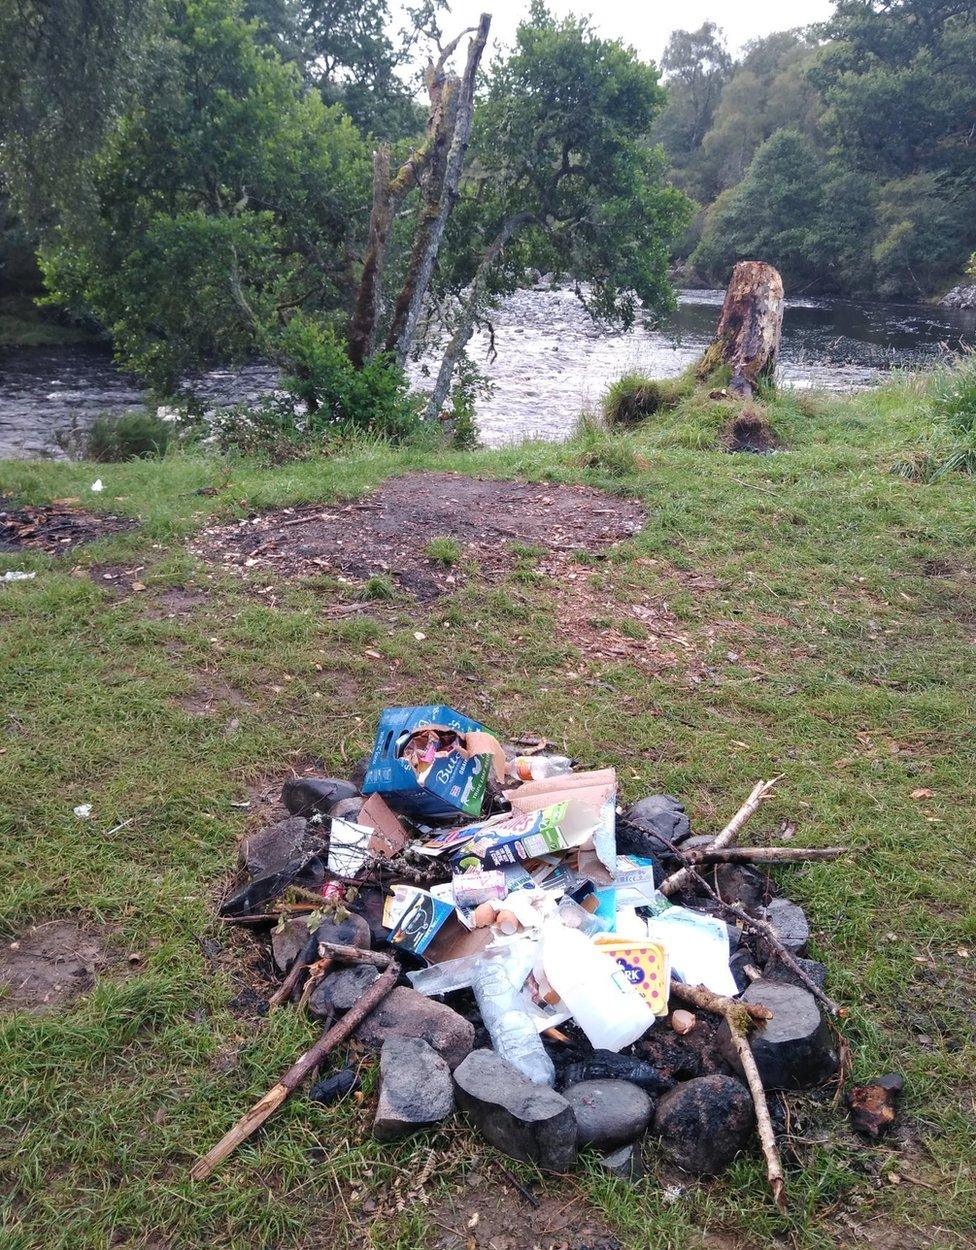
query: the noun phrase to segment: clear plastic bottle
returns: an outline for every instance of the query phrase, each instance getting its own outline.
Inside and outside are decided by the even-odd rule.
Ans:
[[[552,1086],[555,1081],[555,1071],[552,1061],[546,1053],[536,1027],[508,973],[504,957],[488,955],[479,960],[473,983],[475,997],[494,1050],[511,1063],[530,1080],[537,1084]]]
[[[641,1037],[656,1022],[653,1011],[611,956],[597,948],[580,930],[568,928],[556,918],[547,922],[543,929],[542,959],[546,977],[595,1049],[618,1051]]]
[[[572,772],[572,760],[568,757],[556,755],[534,755],[532,756],[518,756],[508,764],[508,773],[512,779],[520,781],[540,781]]]
[[[415,991],[425,996],[447,994],[472,985],[476,970],[481,958],[480,954],[447,961],[406,973]]]

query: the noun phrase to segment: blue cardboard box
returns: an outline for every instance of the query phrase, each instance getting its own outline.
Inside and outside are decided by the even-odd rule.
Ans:
[[[492,762],[491,751],[467,756],[457,751],[436,760],[422,780],[407,760],[401,758],[400,751],[409,735],[418,730],[432,726],[451,728],[460,734],[487,733],[483,725],[444,705],[428,705],[419,707],[385,708],[380,717],[373,753],[363,787],[363,794],[380,793],[392,808],[405,814],[434,819],[456,816],[458,812],[472,816],[480,816]]]

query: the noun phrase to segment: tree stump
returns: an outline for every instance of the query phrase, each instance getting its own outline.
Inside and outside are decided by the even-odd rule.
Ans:
[[[784,294],[782,278],[777,270],[770,265],[760,261],[744,261],[736,264],[728,286],[715,339],[703,356],[698,368],[699,379],[705,380],[719,367],[726,365],[731,368],[730,393],[748,398],[752,396],[761,380],[773,378],[781,333]]]

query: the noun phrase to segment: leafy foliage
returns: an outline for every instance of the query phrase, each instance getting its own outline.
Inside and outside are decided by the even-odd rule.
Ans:
[[[119,357],[164,391],[172,388],[182,373],[214,359],[233,361],[273,349],[280,323],[290,308],[330,309],[341,305],[357,216],[368,180],[368,156],[361,136],[341,109],[304,90],[297,72],[256,39],[255,27],[238,17],[235,0],[173,0],[165,45],[154,62],[149,105],[131,111],[95,163],[93,179],[98,205],[96,216],[66,218],[41,256],[52,300],[91,310],[114,337]]]
[[[117,416],[104,415],[97,418],[88,431],[84,452],[85,459],[101,462],[122,462],[139,459],[160,457],[164,455],[172,434],[172,426],[152,412],[136,410]]]
[[[681,184],[709,206],[683,249],[703,277],[723,283],[734,260],[758,256],[784,268],[787,279],[831,291],[919,297],[960,273],[976,239],[976,166],[971,145],[976,116],[976,5],[970,0],[900,0],[882,5],[869,0],[839,0],[834,18],[820,29],[776,34],[752,44],[728,76],[704,137],[677,124],[688,107],[684,76],[669,82],[670,100],[657,132],[675,162]],[[684,45],[699,63],[682,74],[704,79],[718,63],[716,50],[678,31],[671,42]]]

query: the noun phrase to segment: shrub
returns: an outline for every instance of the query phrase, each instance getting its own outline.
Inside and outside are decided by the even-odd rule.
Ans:
[[[80,441],[83,458],[104,463],[128,461],[147,458],[157,458],[164,455],[172,434],[172,426],[154,414],[146,411],[131,411],[118,416],[100,415]]]
[[[574,451],[574,460],[580,467],[595,469],[610,477],[617,478],[635,475],[647,468],[648,462],[638,449],[636,443],[630,436],[607,431],[592,421],[582,420],[579,425],[570,445]]]
[[[320,318],[297,313],[283,330],[280,342],[287,372],[282,382],[283,388],[307,409],[305,428],[312,435],[334,432],[366,431],[399,441],[415,431],[420,422],[417,405],[409,396],[405,374],[388,358],[381,356],[371,358],[358,370],[350,361],[343,341],[333,328]]]
[[[605,421],[611,426],[632,426],[661,411],[666,411],[674,408],[689,388],[684,378],[661,380],[650,379],[639,373],[628,373],[609,387],[602,400],[602,410]]]

